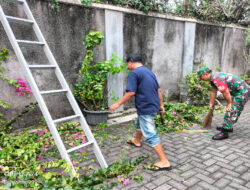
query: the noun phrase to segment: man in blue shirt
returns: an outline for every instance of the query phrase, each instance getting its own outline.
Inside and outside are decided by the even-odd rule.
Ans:
[[[156,128],[154,122],[154,118],[159,111],[161,115],[164,113],[163,100],[161,90],[158,83],[156,78],[153,72],[143,66],[142,61],[142,57],[138,54],[130,54],[127,60],[127,65],[128,69],[132,70],[129,74],[127,83],[126,92],[120,101],[110,106],[110,111],[116,110],[118,108],[132,97],[135,96],[135,104],[138,114],[138,118],[135,126],[137,130],[135,139],[133,140],[127,141],[127,143],[136,147],[141,147],[141,140],[142,134],[151,147],[153,147],[160,160],[153,165],[152,169],[156,171],[161,170],[171,170],[170,163],[167,158],[163,151],[158,134],[156,132]]]

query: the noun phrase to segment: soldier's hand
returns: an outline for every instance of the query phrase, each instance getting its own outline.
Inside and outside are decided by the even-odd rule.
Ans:
[[[232,111],[231,104],[228,104],[225,109],[227,112],[231,112]]]

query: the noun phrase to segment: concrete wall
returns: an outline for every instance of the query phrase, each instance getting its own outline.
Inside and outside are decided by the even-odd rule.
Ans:
[[[229,72],[238,75],[244,71],[244,59],[243,55],[244,39],[244,29],[238,28],[226,27],[202,23],[193,20],[153,13],[146,15],[138,11],[111,6],[94,4],[92,7],[82,6],[79,0],[60,0],[60,13],[53,9],[53,5],[50,1],[42,0],[27,0],[32,12],[60,67],[68,83],[72,84],[76,82],[78,77],[78,72],[85,54],[85,50],[82,41],[90,29],[98,30],[105,34],[105,41],[95,52],[95,60],[100,60],[109,59],[113,53],[125,59],[129,53],[136,52],[142,54],[145,66],[152,70],[156,75],[163,92],[166,93],[174,99],[178,99],[181,95],[185,95],[185,90],[181,90],[179,85],[187,74],[197,69],[200,63],[204,63],[212,68],[220,67],[222,71]],[[28,99],[21,97],[17,97],[15,93],[9,85],[0,80],[0,99],[12,103],[12,107],[6,111],[9,118],[11,118],[22,110],[24,106],[31,101],[35,101],[34,98]],[[10,49],[10,58],[6,66],[7,70],[5,74],[12,79],[16,79],[20,77],[25,77],[23,73],[1,24],[0,25],[0,48],[6,48]],[[108,88],[115,91],[117,95],[122,96],[126,85],[126,74],[121,74],[118,76],[110,76],[108,84]],[[48,63],[40,51],[23,47],[22,49],[25,57],[30,64]],[[36,72],[35,76],[41,88],[47,88],[52,89],[58,87],[55,78],[48,73],[40,73]],[[15,128],[23,127],[37,124],[42,117],[38,108],[30,113],[27,117],[15,124]],[[60,104],[55,105],[53,97],[47,101],[51,104],[55,118],[65,114],[69,115],[71,112],[68,107],[66,102],[63,98],[59,98]],[[28,27],[13,26],[16,36],[23,39],[29,40],[35,40],[35,36],[32,31]],[[14,6],[2,1],[0,2],[7,14],[25,18],[25,14],[21,10],[20,6]],[[133,106],[133,100],[125,104],[125,108]]]
[[[197,69],[197,66],[201,63],[205,64],[210,67],[212,68],[218,66],[216,67],[221,67],[221,59],[223,46],[224,34],[224,28],[216,26],[200,24],[196,24],[196,31],[195,38],[196,36],[195,42],[194,63],[194,68]]]

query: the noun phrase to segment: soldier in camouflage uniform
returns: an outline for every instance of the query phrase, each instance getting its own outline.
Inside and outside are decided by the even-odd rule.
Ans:
[[[222,131],[218,134],[212,137],[213,140],[222,140],[228,137],[228,132],[233,132],[233,126],[237,121],[240,115],[243,110],[244,106],[250,97],[250,86],[243,80],[231,74],[227,74],[222,72],[212,72],[208,67],[202,67],[197,73],[199,77],[203,80],[211,82],[212,90],[210,96],[209,109],[213,109],[216,96],[218,89],[222,93],[224,97],[227,101],[226,112],[223,122],[221,126],[217,127],[217,130]]]

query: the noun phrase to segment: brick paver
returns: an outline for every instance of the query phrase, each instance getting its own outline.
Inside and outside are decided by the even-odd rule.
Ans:
[[[140,172],[143,177],[142,182],[131,181],[127,186],[121,184],[113,188],[122,190],[129,189],[163,190],[172,189],[182,190],[184,189],[193,190],[214,189],[228,190],[237,189],[250,189],[250,100],[246,105],[244,110],[238,121],[234,127],[234,133],[230,134],[230,138],[222,141],[214,141],[211,139],[212,135],[208,134],[168,133],[160,135],[164,150],[173,167],[172,171],[166,171],[154,172],[146,170],[141,170]],[[112,127],[111,133],[119,137],[123,137],[124,140],[118,141],[107,141],[104,147],[103,153],[108,163],[109,164],[119,160],[122,150],[128,146],[125,141],[132,134],[124,134],[125,129],[120,126]],[[135,158],[140,155],[144,155],[149,154],[151,159],[156,160],[157,157],[151,147],[150,147],[143,141],[143,147],[141,148],[128,147],[126,154],[126,159]],[[219,125],[223,118],[223,114],[214,115],[212,129],[209,129],[209,133],[216,134],[216,125]]]

